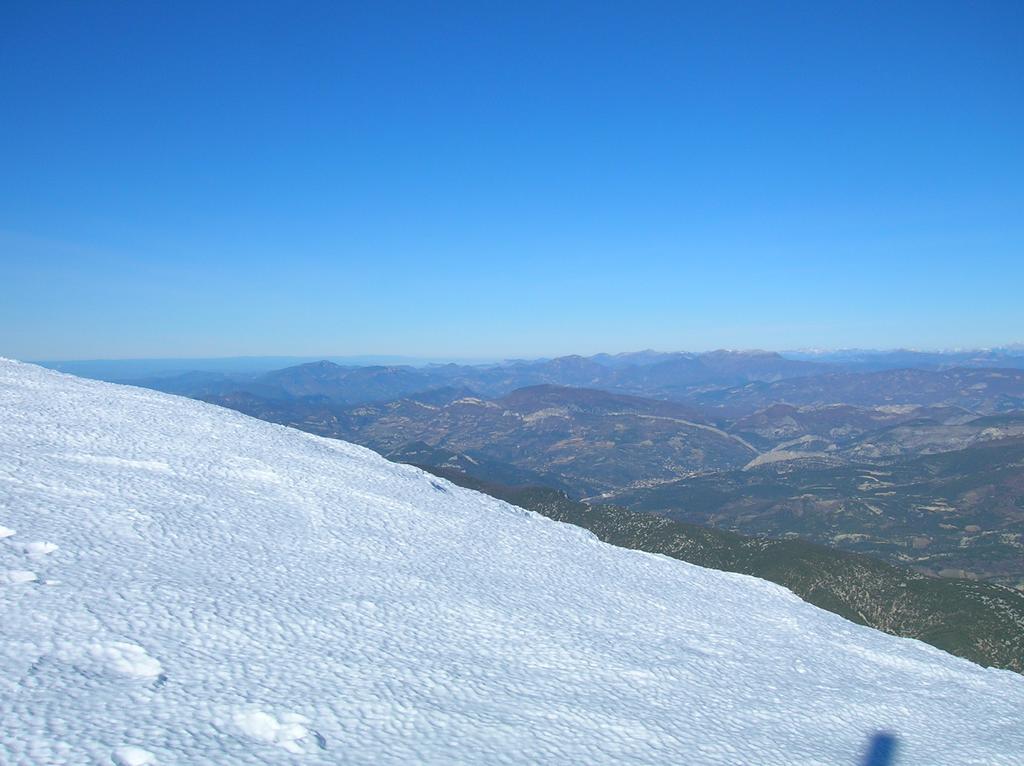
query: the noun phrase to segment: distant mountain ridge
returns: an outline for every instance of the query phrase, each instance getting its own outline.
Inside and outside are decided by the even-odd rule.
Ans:
[[[174,393],[195,396],[245,392],[272,399],[319,397],[344,405],[376,403],[424,394],[437,389],[464,389],[485,398],[501,397],[523,387],[547,384],[592,389],[687,403],[717,420],[742,417],[779,402],[796,406],[838,404],[873,406],[900,404],[960,406],[982,415],[1024,408],[1024,368],[932,367],[855,371],[836,364],[788,359],[777,353],[716,351],[701,354],[644,352],[614,355],[574,356],[486,365],[340,365],[325,359],[255,374],[206,370],[120,380]],[[1019,358],[1007,356],[1001,360],[1007,364]]]
[[[669,398],[671,393],[696,385],[728,386],[755,381],[775,381],[788,377],[823,372],[826,368],[810,363],[785,359],[777,354],[761,352],[712,352],[705,354],[648,354],[613,357],[566,356],[553,359],[480,366],[436,365],[419,368],[403,367],[344,367],[325,361],[304,364],[265,374],[255,380],[260,383],[278,387],[290,396],[320,394],[344,403],[376,402],[446,386],[462,386],[489,397],[501,396],[520,388],[545,384],[610,390]]]
[[[652,350],[532,359],[511,359],[503,361],[447,360],[382,355],[302,357],[294,356],[45,361],[39,362],[42,366],[88,377],[116,382],[163,378],[195,372],[253,377],[277,370],[325,361],[344,367],[372,367],[407,368],[428,372],[443,368],[471,375],[501,368],[535,374],[547,366],[546,379],[523,380],[511,388],[544,382],[566,385],[594,385],[594,374],[605,380],[609,379],[600,369],[622,370],[663,365],[661,371],[653,371],[655,379],[674,374],[673,384],[702,380],[719,384],[734,384],[750,379],[771,380],[830,371],[841,372],[865,372],[909,368],[939,370],[955,367],[979,367],[1024,369],[1024,344],[1013,344],[999,348],[940,352],[908,350],[854,350],[785,352],[721,350],[706,352],[661,352]],[[567,372],[573,368],[584,377],[574,383]]]
[[[1019,369],[1024,367],[1024,344],[1010,344],[1005,346],[988,349],[979,349],[936,351],[926,351],[907,349],[883,350],[863,350],[857,349],[811,352],[784,352],[785,357],[837,365],[851,371],[877,371],[887,369],[914,368],[923,369],[946,369],[954,367],[998,367]]]

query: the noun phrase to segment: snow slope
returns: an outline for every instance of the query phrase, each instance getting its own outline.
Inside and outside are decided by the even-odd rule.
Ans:
[[[2,764],[479,763],[854,764],[874,731],[885,727],[900,735],[902,764],[1024,764],[1024,676],[983,669],[917,642],[887,636],[811,607],[776,585],[601,544],[583,530],[554,522],[385,460],[364,449],[254,420],[228,410],[141,389],[79,379],[16,362],[0,361],[0,756]]]

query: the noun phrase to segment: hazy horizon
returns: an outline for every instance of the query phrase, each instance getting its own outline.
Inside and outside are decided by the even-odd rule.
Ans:
[[[858,346],[826,348],[785,348],[775,349],[759,347],[741,348],[695,348],[659,349],[650,347],[624,350],[606,350],[582,353],[574,352],[551,354],[536,353],[500,357],[436,356],[396,353],[362,354],[329,353],[315,354],[262,354],[159,356],[56,358],[27,358],[20,360],[34,363],[106,362],[187,361],[278,360],[349,360],[353,362],[373,360],[394,360],[389,363],[444,363],[487,364],[507,361],[551,359],[576,356],[587,357],[602,355],[615,356],[646,353],[667,354],[703,354],[716,352],[743,353],[773,353],[783,355],[826,355],[848,353],[881,354],[892,353],[953,354],[961,353],[1007,351],[1024,353],[1024,343],[1015,341],[1006,343],[944,348],[917,348],[905,346],[875,347]]]

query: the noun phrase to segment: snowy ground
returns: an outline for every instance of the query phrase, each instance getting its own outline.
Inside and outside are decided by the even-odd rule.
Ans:
[[[389,462],[362,448],[254,420],[230,411],[158,393],[69,377],[28,365],[0,361],[0,758],[5,764],[472,763],[855,764],[871,733],[887,728],[900,736],[900,764],[1024,764],[1024,676],[981,668],[917,642],[889,637],[809,606],[775,584],[603,545],[589,535]]]

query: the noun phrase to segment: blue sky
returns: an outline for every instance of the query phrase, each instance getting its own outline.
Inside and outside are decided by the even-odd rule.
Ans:
[[[642,349],[994,346],[1024,337],[1024,3],[304,3],[32,3],[8,7],[0,32],[0,354],[30,359],[278,354],[397,354],[470,357],[528,356]]]

